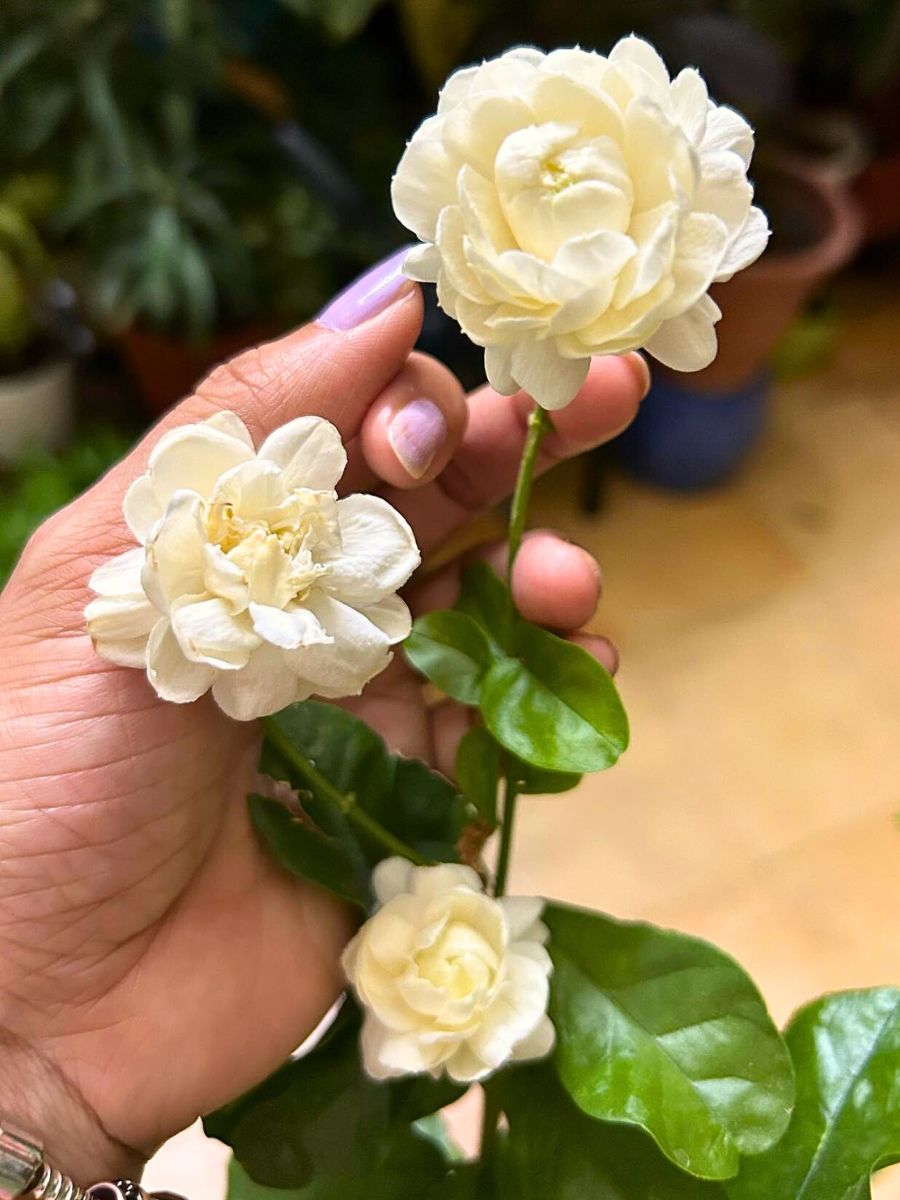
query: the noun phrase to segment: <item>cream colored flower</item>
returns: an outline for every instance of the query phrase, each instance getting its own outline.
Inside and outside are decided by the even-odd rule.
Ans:
[[[538,898],[487,898],[477,874],[468,867],[448,864],[417,868],[402,858],[391,858],[376,866],[373,882],[380,907],[348,945],[343,960],[346,973],[364,1008],[362,1047],[365,1069],[375,1079],[427,1072],[436,1077],[445,1071],[454,1081],[469,1082],[485,1078],[506,1063],[544,1057],[554,1045],[554,1029],[547,1014],[551,960],[544,946],[549,932],[539,919],[543,904]]]
[[[223,711],[242,721],[266,715],[313,694],[333,699],[356,694],[391,661],[390,646],[408,635],[411,615],[396,593],[421,561],[413,534],[405,520],[384,500],[367,494],[338,499],[334,489],[346,466],[346,455],[335,426],[316,416],[301,417],[276,430],[256,452],[246,427],[234,413],[220,413],[204,423],[180,427],[164,435],[151,453],[147,473],[131,484],[124,501],[125,519],[140,544],[95,570],[89,585],[98,596],[86,608],[87,625],[100,655],[116,663],[145,669],[160,698],[180,703],[193,701],[210,689]]]
[[[753,130],[738,113],[710,102],[702,76],[689,68],[672,80],[654,48],[634,36],[620,40],[608,57],[574,48],[545,53],[523,47],[451,76],[441,93],[437,114],[424,122],[407,146],[392,185],[397,217],[425,243],[408,254],[405,269],[415,279],[437,282],[439,302],[473,341],[484,347],[488,380],[503,394],[523,387],[546,409],[560,408],[571,400],[586,377],[590,355],[616,353],[642,347],[664,363],[682,371],[708,366],[717,352],[714,324],[722,314],[706,290],[752,262],[765,248],[769,231],[764,213],[753,205],[747,170],[753,147]]]

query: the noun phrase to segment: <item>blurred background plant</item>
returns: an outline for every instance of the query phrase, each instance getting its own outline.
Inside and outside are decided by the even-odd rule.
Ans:
[[[0,156],[7,183],[0,183],[0,358],[11,368],[96,346],[80,373],[80,406],[91,416],[92,370],[123,364],[151,414],[167,406],[216,360],[313,315],[342,284],[405,237],[390,213],[388,182],[407,135],[433,106],[435,90],[454,67],[521,42],[605,47],[632,28],[657,43],[674,68],[692,62],[704,70],[716,98],[746,111],[759,128],[758,183],[775,231],[770,254],[729,299],[720,358],[710,374],[688,381],[693,395],[753,393],[729,454],[694,475],[656,477],[680,487],[709,483],[731,470],[758,434],[769,384],[759,382],[785,330],[799,330],[796,352],[779,344],[776,360],[792,372],[826,358],[838,324],[826,307],[805,327],[796,321],[812,292],[854,253],[860,221],[879,239],[900,234],[900,140],[893,114],[900,86],[900,1],[884,0],[584,0],[6,0],[0,11]],[[455,367],[468,385],[478,381],[480,357],[431,304],[422,343]],[[0,400],[0,457],[4,428],[22,423]],[[48,420],[52,443],[69,419]],[[42,432],[31,425],[13,453]],[[631,466],[648,474],[648,461],[631,454]]]

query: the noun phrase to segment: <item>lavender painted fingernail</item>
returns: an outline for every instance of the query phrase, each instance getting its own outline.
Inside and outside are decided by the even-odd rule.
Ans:
[[[388,441],[404,467],[413,478],[419,479],[426,473],[440,447],[447,437],[447,424],[442,410],[430,399],[416,399],[406,405],[392,418],[387,431]]]
[[[402,265],[410,247],[404,247],[376,264],[355,280],[323,309],[317,318],[319,324],[336,331],[346,331],[354,328],[380,313],[402,294],[415,285],[402,274]]]

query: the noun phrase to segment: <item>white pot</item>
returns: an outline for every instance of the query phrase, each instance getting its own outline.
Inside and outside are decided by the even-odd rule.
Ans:
[[[65,441],[71,429],[73,408],[73,363],[66,359],[55,359],[11,375],[0,375],[0,462],[11,463],[17,461],[29,446],[39,445],[53,450]]]

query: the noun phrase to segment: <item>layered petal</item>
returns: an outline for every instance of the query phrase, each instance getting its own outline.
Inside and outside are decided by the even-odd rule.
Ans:
[[[330,570],[324,585],[330,593],[353,605],[375,604],[393,594],[406,583],[420,562],[420,556],[413,532],[404,518],[384,500],[375,496],[358,494],[339,500],[337,508],[341,548],[326,559]]]

